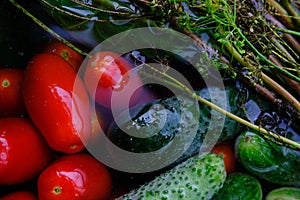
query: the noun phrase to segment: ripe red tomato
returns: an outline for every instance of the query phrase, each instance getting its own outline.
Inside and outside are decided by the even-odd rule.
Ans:
[[[43,52],[46,53],[52,53],[56,54],[60,56],[68,62],[73,68],[76,72],[77,72],[81,65],[81,62],[82,64],[84,58],[78,53],[63,43],[59,41],[54,41],[52,42],[46,46]]]
[[[103,119],[102,113],[96,110],[95,113],[92,113],[91,118],[91,140],[95,139],[98,134],[104,132],[105,129],[106,131],[107,126],[108,126]]]
[[[0,69],[0,117],[18,117],[22,115],[26,112],[22,95],[21,85],[23,81],[23,70],[17,69],[7,68]]]
[[[6,195],[0,198],[0,200],[38,200],[37,196],[33,193],[28,191],[16,191],[18,192],[14,192]]]
[[[216,145],[215,145],[213,149],[211,151],[214,153],[222,155],[224,162],[227,174],[229,174],[236,170],[237,165],[237,161],[236,159],[233,145],[230,143],[221,143]]]
[[[83,153],[73,154],[60,157],[56,160],[47,168],[43,171],[39,177],[38,182],[38,193],[39,199],[44,200],[74,200],[72,199],[81,200],[100,200],[107,199],[110,195],[112,188],[112,183],[111,176],[109,172],[106,167],[95,159],[91,155]]]
[[[71,68],[67,62],[57,55],[48,53],[36,55],[29,63],[25,72],[23,90],[25,105],[29,114],[33,121],[40,130],[46,139],[48,143],[54,150],[67,153],[74,153],[85,149],[81,139],[87,139],[90,133],[90,108],[88,95],[83,84],[77,76],[75,71]]]
[[[129,106],[124,99],[130,99],[130,104],[134,105],[140,95],[141,90],[142,82],[140,78],[137,73],[130,71],[132,68],[131,64],[123,58],[111,52],[99,52],[94,54],[90,60],[89,60],[84,73],[84,82],[90,95],[94,98],[97,103],[106,107],[111,108],[112,96],[113,92],[115,93],[114,97],[114,108],[126,108]],[[138,88],[141,89],[134,90]]]
[[[24,118],[2,118],[0,121],[0,184],[10,185],[22,183],[27,181],[37,176],[46,166],[49,162],[52,157],[52,152],[49,147],[40,133],[33,124],[32,122]]]

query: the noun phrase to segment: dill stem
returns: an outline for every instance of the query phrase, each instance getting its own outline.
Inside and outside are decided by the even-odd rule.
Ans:
[[[35,23],[47,32],[49,33],[55,38],[66,45],[80,54],[84,56],[85,56],[89,55],[85,52],[81,50],[75,46],[67,40],[65,39],[50,28],[41,21],[35,17],[23,7],[19,4],[13,0],[9,0],[12,4],[14,6],[20,10],[27,16],[32,19]]]
[[[298,100],[289,93],[286,89],[282,87],[265,74],[263,72],[262,74],[262,79],[265,83],[271,87],[279,94],[294,106],[295,109],[299,112],[300,112],[300,105]],[[256,67],[251,65],[251,64],[246,61],[232,45],[230,42],[226,42],[225,45],[225,46],[234,57],[242,66],[247,67],[247,69],[251,71],[255,71],[256,69]],[[275,82],[277,84],[274,86]],[[276,102],[275,102],[273,103],[278,103]]]
[[[296,149],[300,150],[300,143],[294,141],[267,130],[254,124],[227,111],[216,105],[205,99],[194,93],[193,96],[196,99],[201,103],[202,103],[221,113],[234,120],[254,130],[258,132],[264,136],[270,136],[283,142],[293,148]]]
[[[287,75],[297,81],[300,82],[300,78],[291,73],[279,66],[275,64],[264,56],[264,55],[259,52],[254,46],[245,36],[238,27],[237,29],[237,32],[245,41],[250,47],[260,58],[271,66],[275,68],[281,72]],[[299,106],[299,110],[300,112],[300,108]]]

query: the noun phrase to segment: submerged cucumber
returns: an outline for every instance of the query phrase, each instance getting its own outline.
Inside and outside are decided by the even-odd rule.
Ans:
[[[246,200],[261,200],[262,198],[262,190],[260,182],[254,177],[248,174],[242,173],[234,173],[229,175],[226,179],[224,184],[217,194],[213,199],[214,200],[241,200],[239,199]]]
[[[281,187],[283,188],[278,188],[271,191],[267,194],[266,199],[267,200],[299,200],[300,198],[300,188],[288,187]]]
[[[219,156],[215,154],[211,153],[207,153],[199,155],[190,158],[184,162],[176,166],[170,170],[158,176],[152,181],[128,193],[117,199],[122,200],[158,200],[156,199],[165,200],[177,200],[181,199],[186,200],[204,200],[208,200],[212,198],[215,193],[221,188],[226,178],[226,173],[224,164],[223,159]]]
[[[108,136],[112,142],[121,148],[128,151],[138,153],[144,153],[156,151],[159,158],[165,146],[173,146],[177,148],[172,148],[173,153],[169,153],[169,155],[178,153],[183,156],[177,160],[178,163],[195,154],[199,151],[209,127],[211,116],[211,110],[208,106],[202,105],[196,106],[196,100],[190,98],[184,97],[178,101],[176,97],[171,97],[157,100],[142,106],[135,107],[130,110],[133,119],[127,119],[122,116],[118,117],[123,121],[119,127],[113,122],[108,131]],[[219,142],[232,138],[241,132],[243,126],[237,122],[229,118],[225,118],[225,124],[221,123],[215,126],[211,126],[209,130],[213,137],[217,138]],[[243,116],[243,112],[241,108],[238,98],[239,91],[234,87],[227,87],[225,92],[227,96],[225,100],[223,99],[227,104],[227,110],[239,116]],[[210,100],[210,95],[207,89],[203,89],[197,92],[201,97]],[[136,132],[143,135],[145,138],[136,137],[128,134],[128,132]],[[224,92],[218,88],[212,88],[215,94]],[[223,118],[222,114],[218,113],[217,117]],[[216,134],[222,129],[221,135]]]
[[[273,183],[286,186],[300,186],[300,151],[293,150],[287,147],[277,145],[266,140],[254,132],[252,131],[246,131],[237,138],[235,148],[238,158],[245,169],[252,173],[260,178]]]

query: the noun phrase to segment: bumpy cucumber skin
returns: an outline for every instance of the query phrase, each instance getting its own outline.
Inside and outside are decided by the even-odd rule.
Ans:
[[[232,174],[231,174],[227,177],[223,186],[219,191],[217,195],[212,199],[215,200],[241,200],[239,199],[246,200],[262,200],[262,188],[260,182],[254,177],[248,174],[242,173],[234,173]]]
[[[168,171],[158,176],[152,181],[118,198],[118,200],[177,200],[181,199],[186,200],[208,200],[212,198],[224,184],[226,177],[226,173],[224,163],[222,158],[218,155],[211,153],[203,153],[192,157]]]
[[[266,197],[266,200],[299,200],[300,198],[300,188],[290,187],[283,187],[272,190],[268,193]]]
[[[153,136],[145,138],[138,138],[131,136],[124,132],[113,122],[108,131],[108,136],[113,143],[125,150],[137,153],[151,152],[160,149],[167,144],[170,144],[175,137],[186,137],[186,139],[181,139],[180,142],[184,145],[190,138],[196,126],[196,132],[188,149],[178,161],[178,163],[194,154],[198,153],[207,132],[211,117],[211,109],[206,105],[199,105],[195,110],[196,100],[187,98],[183,108],[181,108],[175,96],[164,99],[160,99],[139,107],[132,108],[131,111],[135,125],[133,126],[131,122],[125,122],[122,127],[129,131],[139,131],[139,127],[147,127],[145,135],[153,130],[150,126],[155,125],[156,121],[163,121],[158,114],[157,120],[152,121],[148,120],[150,115],[153,114],[153,106],[160,104],[165,109],[167,118],[164,127]],[[232,138],[239,134],[243,129],[244,127],[236,121],[226,117],[225,120],[225,124],[221,123],[219,125],[211,127],[210,132],[217,132],[222,129],[221,135],[215,134],[219,142]],[[226,88],[226,96],[227,110],[239,116],[244,117],[244,114],[242,110],[237,96],[238,90],[234,87],[231,86]],[[202,97],[208,100],[211,99],[207,89],[203,89],[196,92]],[[180,109],[188,110],[191,116],[181,119]],[[219,93],[223,92],[220,88],[213,88],[214,92]],[[222,119],[223,115],[219,113],[219,114]],[[160,112],[159,108],[156,112],[156,113]],[[177,145],[178,148],[181,145]]]
[[[293,150],[287,147],[278,146],[274,143],[269,142],[263,138],[259,135],[252,131],[246,131],[237,138],[235,148],[236,153],[239,160],[246,170],[260,178],[273,183],[285,186],[300,186],[300,151]]]

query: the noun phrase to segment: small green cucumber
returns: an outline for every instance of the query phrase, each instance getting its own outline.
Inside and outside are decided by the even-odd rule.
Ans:
[[[108,131],[108,137],[114,144],[123,149],[131,152],[140,153],[144,153],[158,151],[157,157],[162,156],[159,150],[166,146],[174,146],[171,151],[177,151],[173,154],[179,154],[183,156],[176,161],[178,163],[193,155],[198,153],[203,141],[209,129],[210,133],[209,137],[215,137],[220,142],[232,138],[240,133],[244,127],[236,121],[226,117],[224,123],[215,124],[210,127],[211,115],[211,108],[202,104],[197,106],[197,100],[187,97],[183,97],[179,100],[175,97],[168,97],[170,98],[159,99],[142,106],[132,108],[130,111],[132,119],[128,119],[122,115],[118,117],[123,122],[118,124],[112,123]],[[238,89],[232,86],[228,86],[225,91],[226,93],[226,99],[218,100],[227,102],[227,110],[239,116],[244,116],[238,98]],[[211,100],[210,94],[207,88],[195,92],[205,99]],[[223,92],[220,88],[210,88],[216,95]],[[134,132],[143,135],[143,137],[136,137],[127,133]],[[218,119],[225,116],[217,112],[216,117]],[[215,102],[220,103],[217,99]]]
[[[226,177],[226,173],[223,159],[218,155],[211,153],[204,153],[202,154],[198,154],[179,164],[173,168],[158,176],[153,180],[130,192],[117,199],[120,200],[177,200],[181,199],[186,200],[210,200],[224,184]]]
[[[238,158],[245,169],[251,173],[264,180],[277,184],[285,186],[300,186],[300,151],[293,150],[287,147],[277,145],[272,142],[270,142],[263,138],[258,134],[252,131],[245,131],[237,138],[235,148],[236,153]]]
[[[254,177],[248,174],[244,173],[234,173],[232,174],[231,174],[227,177],[223,186],[219,191],[216,196],[214,196],[213,200],[241,200],[239,199],[246,200],[262,200],[262,188],[260,182]]]
[[[299,200],[300,198],[300,188],[290,187],[283,187],[272,190],[268,193],[266,197],[266,200]]]

